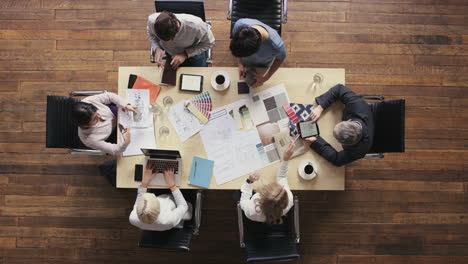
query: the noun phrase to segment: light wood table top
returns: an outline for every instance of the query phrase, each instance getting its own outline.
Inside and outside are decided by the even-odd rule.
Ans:
[[[333,86],[339,83],[345,84],[345,69],[294,68],[281,68],[262,86],[254,89],[253,94],[282,83],[285,84],[290,101],[296,103],[315,104],[315,97],[321,95]],[[246,97],[237,94],[238,71],[236,67],[217,67],[195,68],[184,67],[177,70],[178,77],[176,86],[161,86],[161,91],[156,102],[161,105],[164,97],[170,95],[174,100],[174,104],[181,100],[187,100],[197,94],[189,92],[180,92],[179,87],[179,77],[180,73],[204,75],[203,91],[209,91],[213,101],[213,110]],[[345,167],[336,167],[310,149],[304,154],[289,161],[288,180],[291,190],[344,190]],[[199,133],[195,134],[185,142],[181,142],[170,122],[165,115],[155,118],[155,137],[159,136],[159,128],[164,125],[170,128],[170,135],[163,140],[156,139],[157,149],[175,149],[180,151],[182,156],[182,169],[181,188],[199,188],[195,186],[187,185],[193,156],[207,157]],[[334,125],[341,121],[343,107],[342,103],[335,103],[323,112],[319,121],[320,135],[336,149],[341,150],[341,145],[334,139],[332,132]],[[137,188],[141,182],[134,182],[134,164],[144,164],[145,155],[126,157],[118,157],[117,166],[117,188]],[[135,74],[155,83],[160,83],[160,69],[156,67],[119,67],[118,94],[125,98],[129,75]],[[221,69],[229,73],[231,80],[230,88],[221,92],[212,89],[210,82],[212,73]],[[317,175],[315,179],[309,181],[303,180],[298,174],[297,169],[299,162],[305,159],[315,160]],[[239,189],[244,182],[247,176],[241,177],[219,186],[217,185],[213,175],[210,185],[210,189]],[[280,164],[279,162],[259,170],[262,176],[259,184],[273,181],[276,176],[276,171]],[[312,78],[317,73],[321,73],[325,77],[320,87],[312,89]],[[163,186],[152,186],[157,189]]]

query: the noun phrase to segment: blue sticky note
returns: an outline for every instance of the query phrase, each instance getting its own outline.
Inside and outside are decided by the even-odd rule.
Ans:
[[[214,161],[195,156],[194,155],[192,162],[192,166],[190,171],[189,180],[189,184],[205,188],[209,188],[209,186],[213,169],[214,163]]]

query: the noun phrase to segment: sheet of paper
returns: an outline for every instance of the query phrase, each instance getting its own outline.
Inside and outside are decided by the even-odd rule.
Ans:
[[[136,114],[130,111],[124,111],[119,107],[119,123],[123,125],[126,128],[132,128],[153,127],[153,116],[149,109],[150,91],[147,89],[127,89],[126,96],[128,103],[139,108]]]
[[[175,130],[182,142],[186,141],[189,138],[201,130],[204,125],[199,119],[188,110],[184,106],[185,101],[182,100],[176,104],[166,111],[166,115],[170,121]]]
[[[212,111],[211,119],[200,132],[205,150],[209,159],[214,161],[214,168],[213,172],[217,185],[220,185],[266,166],[260,155],[258,147],[261,143],[260,138],[254,126],[249,130],[244,130],[240,129],[233,117],[235,112],[247,104],[247,100],[243,99],[221,108]]]
[[[152,126],[147,128],[131,128],[130,135],[131,133],[131,142],[127,148],[122,155],[124,156],[128,156],[143,155],[140,149],[145,148],[156,149],[156,141],[154,133],[154,127]]]
[[[280,161],[280,156],[273,139],[273,135],[280,132],[281,128],[287,128],[289,119],[282,106],[286,103],[289,103],[289,98],[284,84],[280,84],[253,95],[248,102],[249,113],[255,125],[261,140],[261,144],[257,146],[258,151],[266,164],[271,164]]]
[[[282,106],[285,103],[289,103],[289,98],[284,84],[280,84],[252,95],[249,105],[250,112],[255,125],[259,125],[268,122],[275,123],[281,119],[288,118]]]

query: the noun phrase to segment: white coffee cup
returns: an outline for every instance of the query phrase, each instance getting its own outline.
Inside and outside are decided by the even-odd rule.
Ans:
[[[304,160],[302,161],[301,161],[298,167],[298,172],[299,176],[305,180],[310,180],[314,179],[317,175],[316,166],[314,166],[314,162],[311,160]]]

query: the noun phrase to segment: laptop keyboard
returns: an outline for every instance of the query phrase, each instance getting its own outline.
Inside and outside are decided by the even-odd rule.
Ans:
[[[155,166],[153,170],[153,173],[163,173],[163,170],[166,168],[173,168],[174,170],[174,174],[177,174],[179,169],[179,165],[178,167],[179,162],[178,161],[160,160],[148,160],[148,164],[154,164]]]

